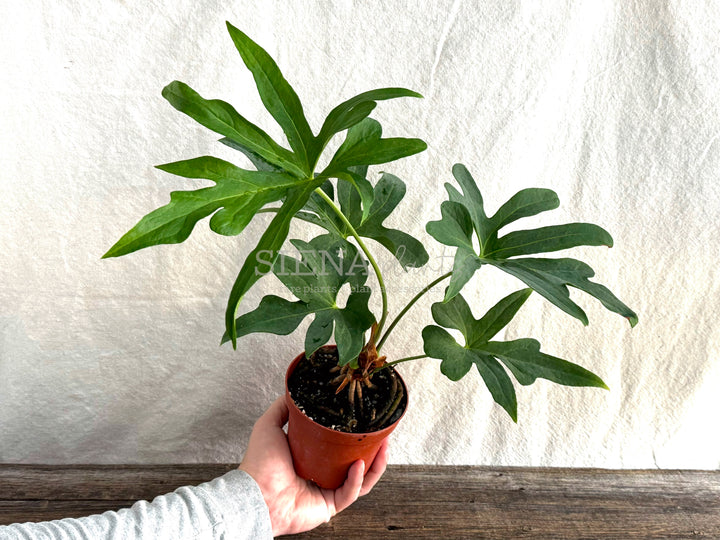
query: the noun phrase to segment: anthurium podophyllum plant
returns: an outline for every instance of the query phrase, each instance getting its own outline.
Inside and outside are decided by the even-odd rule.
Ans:
[[[210,228],[219,235],[238,236],[258,213],[272,213],[269,224],[243,263],[229,295],[223,340],[236,347],[238,338],[257,331],[284,335],[293,332],[307,316],[312,318],[305,335],[304,348],[307,358],[334,338],[338,350],[334,392],[346,389],[351,403],[371,386],[374,374],[397,363],[428,357],[441,359],[440,370],[453,381],[461,378],[475,365],[495,401],[517,420],[516,394],[510,374],[523,386],[542,378],[564,385],[606,387],[600,378],[582,367],[542,352],[536,339],[492,340],[510,322],[533,291],[586,325],[586,314],[569,296],[568,287],[578,288],[636,325],[637,316],[607,288],[590,280],[594,273],[586,263],[570,258],[542,258],[535,255],[581,246],[613,245],[611,236],[598,225],[575,223],[501,233],[504,227],[520,219],[559,207],[557,195],[549,189],[524,189],[509,199],[491,218],[486,215],[480,190],[466,167],[458,164],[451,170],[458,185],[446,184],[448,199],[440,205],[441,219],[427,223],[427,232],[439,243],[456,248],[452,270],[436,278],[419,291],[388,325],[387,287],[375,257],[366,244],[368,238],[391,253],[404,269],[422,267],[430,258],[422,243],[411,235],[383,224],[405,196],[405,182],[386,172],[373,184],[367,166],[387,163],[424,151],[425,142],[411,138],[383,138],[380,122],[368,117],[380,100],[422,96],[404,88],[382,88],[359,94],[332,109],[316,135],[307,122],[300,100],[267,52],[228,22],[228,30],[247,68],[252,72],[263,104],[284,131],[289,150],[223,101],[205,99],[183,82],[171,82],[162,93],[172,106],[221,136],[220,142],[243,153],[255,167],[250,170],[209,155],[157,166],[162,170],[181,177],[211,180],[215,185],[191,191],[174,191],[168,204],[146,215],[103,256],[115,258],[152,245],[184,242],[198,221],[211,215]],[[424,354],[389,361],[378,353],[399,321],[420,297],[444,281],[447,286],[443,300],[432,305],[433,324],[422,330]],[[504,298],[477,320],[461,289],[486,265],[507,272],[528,286]],[[297,298],[293,301],[274,295],[265,296],[255,309],[238,316],[238,307],[247,291],[264,275],[271,273]],[[308,222],[323,232],[309,241],[289,240],[297,256],[284,253],[293,220]],[[323,169],[315,170],[329,141],[344,131],[345,139]],[[377,314],[370,309],[369,270],[373,270],[382,306]],[[350,288],[343,307],[337,297],[344,285]],[[464,338],[459,343],[447,329],[457,329]]]

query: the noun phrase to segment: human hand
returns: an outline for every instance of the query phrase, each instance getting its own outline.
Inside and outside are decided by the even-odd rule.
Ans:
[[[322,489],[297,475],[294,469],[291,454],[283,428],[288,418],[288,409],[283,396],[275,401],[257,421],[251,434],[247,450],[239,468],[251,475],[259,486],[269,510],[274,536],[304,532],[324,523],[372,489],[386,469],[388,441],[384,441],[368,473],[364,476],[364,461],[358,460],[349,468],[347,480],[336,490]]]

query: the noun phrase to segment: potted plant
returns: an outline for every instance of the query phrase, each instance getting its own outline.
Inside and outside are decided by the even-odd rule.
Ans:
[[[564,385],[606,387],[600,377],[577,365],[545,353],[533,338],[494,342],[493,337],[509,323],[533,291],[587,325],[587,315],[569,296],[568,287],[578,288],[636,325],[637,315],[604,286],[589,280],[595,273],[586,263],[570,258],[542,258],[535,255],[581,246],[613,245],[611,236],[598,225],[575,223],[501,233],[502,228],[520,219],[559,207],[557,195],[549,189],[525,189],[512,196],[493,216],[486,215],[480,190],[465,165],[454,165],[452,173],[458,185],[446,183],[448,199],[440,205],[440,219],[428,222],[426,231],[439,243],[456,248],[452,270],[427,283],[390,322],[384,277],[367,239],[389,251],[405,270],[425,265],[429,257],[422,243],[407,233],[383,225],[405,195],[405,183],[387,172],[373,183],[367,168],[416,154],[427,148],[420,139],[383,138],[380,124],[369,116],[380,100],[422,96],[404,88],[382,88],[359,94],[331,110],[317,134],[308,126],[299,98],[265,50],[228,22],[227,28],[246,66],[252,72],[263,104],[282,128],[290,148],[281,145],[223,101],[205,99],[181,81],[171,82],[161,93],[177,109],[223,137],[220,142],[243,153],[253,164],[253,171],[207,155],[158,166],[161,170],[183,177],[211,180],[214,186],[171,193],[171,202],[146,215],[103,256],[115,258],[152,245],[184,242],[198,221],[211,215],[210,228],[219,235],[238,235],[259,212],[274,215],[241,267],[229,295],[223,340],[237,347],[237,338],[257,331],[288,335],[307,317],[312,317],[304,338],[304,351],[291,363],[286,376],[288,402],[291,412],[288,435],[298,473],[324,487],[337,487],[345,477],[347,467],[358,457],[371,462],[383,438],[395,427],[407,405],[407,388],[393,367],[399,363],[426,357],[441,359],[440,370],[452,380],[459,380],[475,366],[495,401],[516,421],[517,403],[511,375],[523,386],[542,378]],[[442,282],[446,287],[443,300],[432,305],[433,324],[422,329],[422,354],[389,360],[379,353],[397,324],[420,297]],[[476,318],[461,289],[484,266],[495,267],[519,279],[527,286],[504,297],[480,318]],[[273,295],[265,296],[256,308],[238,316],[238,307],[247,291],[265,274],[273,274],[298,300],[292,301]],[[291,238],[292,254],[286,252],[292,220],[307,222],[322,232],[308,242]],[[329,140],[345,131],[345,139],[323,168],[316,170]],[[381,303],[380,312],[371,312],[369,274],[373,273]],[[460,331],[465,341],[460,344],[447,329]]]

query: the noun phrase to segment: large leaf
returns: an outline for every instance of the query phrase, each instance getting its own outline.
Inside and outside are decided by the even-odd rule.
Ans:
[[[518,278],[565,312],[588,324],[587,317],[581,308],[569,298],[568,284],[600,300],[606,308],[627,318],[633,327],[637,322],[637,315],[604,286],[587,280],[595,274],[586,263],[569,259],[514,258],[523,255],[552,252],[582,246],[613,245],[612,237],[601,227],[587,223],[572,223],[511,232],[498,238],[498,231],[510,223],[558,207],[557,194],[547,189],[528,189],[520,191],[503,204],[492,218],[486,217],[482,195],[473,178],[464,166],[458,164],[453,167],[453,173],[462,189],[462,193],[450,184],[446,184],[449,200],[441,204],[441,219],[427,223],[427,232],[441,243],[457,248],[451,280],[446,291],[445,301],[452,299],[483,264],[492,265]]]
[[[266,108],[282,128],[291,147],[298,157],[298,161],[304,166],[304,172],[308,175],[312,172],[310,168],[309,155],[314,141],[314,137],[305,117],[301,103],[297,95],[280,71],[277,65],[267,52],[245,34],[227,21],[227,27],[235,45],[248,69],[252,72],[261,99]]]
[[[266,160],[297,176],[306,177],[307,175],[292,153],[278,144],[261,129],[244,118],[229,104],[221,100],[206,100],[186,84],[175,80],[163,89],[162,94],[176,109],[188,115],[202,125],[241,144],[261,156]]]
[[[153,245],[179,243],[184,241],[190,234],[198,220],[202,219],[216,211],[210,222],[211,229],[222,235],[237,235],[243,230],[260,208],[270,202],[281,199],[289,189],[301,183],[298,178],[285,173],[252,171],[243,170],[230,163],[214,157],[206,156],[158,166],[161,170],[183,177],[207,179],[216,182],[214,186],[191,191],[172,191],[170,203],[153,211],[144,217],[113,246],[103,257],[117,257]]]
[[[225,316],[226,331],[232,342],[234,349],[237,345],[237,333],[235,323],[236,312],[239,304],[245,294],[272,266],[279,255],[279,251],[287,238],[291,221],[296,214],[303,208],[313,190],[326,180],[317,178],[312,180],[308,180],[287,192],[285,201],[261,237],[256,246],[250,253],[244,262],[233,285],[228,301]]]
[[[540,377],[560,384],[572,386],[591,386],[607,388],[600,378],[578,365],[540,352],[540,344],[532,339],[523,339],[507,342],[489,341],[509,323],[530,295],[531,289],[524,289],[513,293],[502,299],[481,318],[476,320],[464,298],[459,293],[448,302],[432,304],[432,313],[434,321],[443,327],[459,330],[466,343],[460,344],[442,327],[430,325],[423,330],[424,350],[428,356],[441,359],[441,371],[452,380],[460,380],[475,364],[494,400],[504,408],[513,419],[517,422],[517,404],[512,382],[500,363],[504,364],[522,385],[530,384]]]
[[[376,106],[376,101],[404,97],[422,97],[421,95],[413,91],[402,88],[381,88],[362,93],[336,106],[329,114],[325,120],[315,142],[315,154],[319,155],[333,135],[354,126],[368,116]]]
[[[335,154],[323,173],[324,176],[333,176],[338,172],[342,172],[353,166],[381,164],[419,153],[427,148],[426,143],[419,139],[397,138],[381,138],[382,128],[378,122],[370,118],[366,118],[348,130],[346,138]]]

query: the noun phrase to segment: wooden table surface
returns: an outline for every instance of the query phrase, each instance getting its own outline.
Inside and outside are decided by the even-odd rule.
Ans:
[[[624,470],[442,466],[391,466],[375,489],[329,523],[296,538],[389,539],[499,539],[530,538],[617,539],[720,538],[720,471]],[[0,465],[0,524],[81,516],[129,506],[135,501],[166,493],[180,486],[198,484],[220,475],[234,467],[229,464],[156,465],[147,466],[125,465]]]

